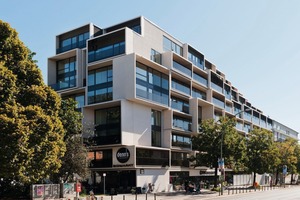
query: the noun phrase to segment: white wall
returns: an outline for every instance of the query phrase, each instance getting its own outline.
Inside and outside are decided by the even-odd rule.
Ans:
[[[140,174],[140,169],[137,169],[137,187],[145,187],[147,192],[148,188],[148,184],[150,183],[154,184],[154,191],[152,192],[156,192],[169,191],[169,174],[168,170],[164,169],[144,169],[144,174]]]
[[[132,145],[151,146],[151,108],[143,105],[142,104],[138,104],[130,101],[122,100],[121,106],[122,126],[122,144],[127,145]]]
[[[129,54],[131,55],[122,56],[114,59],[113,62],[113,98],[114,100],[119,99],[127,99],[134,98],[135,90],[135,54]]]

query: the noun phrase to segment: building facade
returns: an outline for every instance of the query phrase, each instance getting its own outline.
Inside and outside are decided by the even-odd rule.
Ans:
[[[246,135],[254,126],[272,130],[274,121],[252,105],[210,61],[206,60],[204,55],[187,43],[183,43],[172,36],[144,17],[138,17],[107,28],[101,28],[91,23],[69,31],[56,36],[56,54],[48,59],[48,84],[64,98],[74,98],[78,103],[78,109],[83,113],[84,141],[89,147],[89,152],[91,175],[89,182],[101,190],[102,179],[106,177],[106,189],[117,188],[121,192],[127,192],[132,187],[148,188],[149,184],[154,185],[154,191],[172,191],[172,184],[179,176],[199,176],[199,170],[194,169],[187,159],[193,154],[191,141],[191,137],[199,133],[199,125],[202,120],[213,118],[217,120],[222,116],[229,116],[237,118],[236,130]]]

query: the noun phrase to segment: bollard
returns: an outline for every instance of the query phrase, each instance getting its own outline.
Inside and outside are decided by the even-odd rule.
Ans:
[[[154,200],[156,200],[156,193],[154,193]]]
[[[236,188],[236,193],[237,195],[238,188]]]
[[[125,195],[123,195],[123,200],[125,200]]]
[[[137,194],[135,194],[135,200],[137,200]]]
[[[230,195],[230,189],[228,187],[228,195]]]
[[[147,200],[147,192],[146,195],[145,200]]]

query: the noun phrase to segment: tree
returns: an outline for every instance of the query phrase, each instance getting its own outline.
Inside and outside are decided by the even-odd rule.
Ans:
[[[277,183],[279,172],[283,170],[283,166],[286,165],[289,173],[292,175],[291,178],[292,181],[293,179],[293,174],[297,173],[297,166],[298,160],[299,146],[297,140],[291,138],[287,138],[287,139],[283,141],[279,141],[275,144],[278,149],[278,157],[279,161],[276,166],[276,185]]]
[[[6,23],[0,20],[0,138],[1,136],[0,145],[0,176],[6,184],[5,187],[11,187],[9,190],[16,194],[15,189],[19,186],[27,185],[38,182],[50,176],[53,172],[57,172],[61,165],[61,158],[65,153],[64,130],[59,115],[61,101],[59,96],[50,88],[44,84],[41,73],[36,64],[32,59],[33,53],[29,51],[19,39],[17,32]],[[3,184],[1,184],[0,190],[4,191]]]
[[[247,147],[246,156],[247,154],[246,166],[248,167],[248,171],[254,173],[253,185],[253,187],[256,181],[256,174],[259,173],[263,173],[272,171],[272,165],[273,167],[275,162],[276,163],[279,161],[275,159],[277,155],[276,151],[277,151],[275,146],[273,142],[273,135],[270,131],[263,129],[254,128],[249,134],[249,139],[247,142]]]
[[[217,187],[217,180],[218,160],[221,156],[221,141],[222,143],[222,147],[223,157],[225,161],[225,166],[230,167],[235,169],[240,166],[241,161],[243,157],[244,147],[245,147],[244,142],[243,136],[238,134],[235,128],[235,119],[230,118],[226,117],[222,117],[216,123],[213,119],[205,120],[200,124],[201,129],[201,133],[194,137],[192,139],[193,150],[200,152],[196,156],[191,159],[195,161],[195,166],[203,166],[212,167],[215,169],[215,173],[214,186]]]
[[[82,136],[82,122],[81,124],[82,117],[81,113],[76,110],[76,101],[70,98],[65,100],[62,100],[62,104],[61,109],[59,113],[60,118],[63,124],[65,131],[65,135],[64,140],[66,144],[66,152],[62,160],[62,166],[57,174],[52,177],[55,182],[58,182],[60,178],[63,182],[67,181],[73,181],[70,179],[73,179],[75,174],[79,175],[82,178],[86,178],[87,174],[88,165],[87,158],[87,148],[83,145]]]

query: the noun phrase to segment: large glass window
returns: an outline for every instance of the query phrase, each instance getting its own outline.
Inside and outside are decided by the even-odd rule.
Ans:
[[[189,112],[189,104],[188,102],[175,97],[171,97],[171,106],[172,108],[188,114]]]
[[[139,97],[143,98],[163,104],[168,105],[169,105],[169,83],[168,76],[147,66],[137,62],[136,65],[136,95]]]
[[[254,111],[253,110],[253,115],[252,122],[257,125],[261,124],[260,123],[259,113]]]
[[[174,166],[180,166],[189,167],[189,159],[188,161],[189,156],[188,153],[178,152],[172,152],[171,155],[171,165]]]
[[[204,58],[199,55],[195,55],[197,54],[193,52],[189,49],[188,55],[188,59],[196,66],[199,67],[199,68],[204,70]]]
[[[150,59],[155,62],[159,64],[163,63],[162,62],[162,60],[161,56],[162,58],[161,54],[153,49],[151,49],[151,54]]]
[[[161,145],[161,112],[159,111],[152,110],[151,118],[151,122],[152,142],[152,146],[155,146],[160,147]]]
[[[136,151],[136,164],[139,165],[156,165],[166,167],[164,166],[169,166],[169,151],[157,150],[151,149],[147,149],[137,148]]]
[[[193,73],[193,79],[205,86],[207,87],[208,83],[207,78],[203,77],[203,76],[196,73]]]
[[[219,107],[224,108],[225,106],[224,100],[223,102],[221,99],[220,99],[216,97],[213,97],[213,104]]]
[[[57,62],[57,79],[56,84],[50,86],[55,90],[59,90],[74,87],[76,86],[76,60],[75,56],[70,58],[58,61]]]
[[[97,50],[89,51],[88,54],[88,62],[91,62],[107,58],[122,54],[126,53],[125,52],[125,42],[123,41],[121,42],[120,42],[101,47],[96,49]]]
[[[86,47],[86,40],[89,39],[89,32],[85,32],[87,33],[84,33],[68,38],[65,39],[60,41],[60,46],[57,50],[57,53],[61,53],[75,48],[82,48]]]
[[[172,79],[172,88],[176,90],[180,91],[188,95],[189,97],[191,94],[191,90],[189,85],[173,78]]]
[[[104,67],[95,70],[89,71],[88,80],[88,104],[90,104],[102,102],[112,100],[112,66],[107,66],[109,67]]]
[[[190,78],[192,75],[192,70],[185,66],[184,66],[181,64],[175,61],[173,61],[173,68],[178,70],[183,73],[189,76]]]
[[[90,160],[91,160],[90,165],[91,168],[108,167],[112,167],[112,151],[110,148],[109,150],[105,150],[97,151],[88,152],[88,156]]]
[[[178,54],[182,56],[183,55],[183,51],[182,47],[172,41],[166,37],[164,35],[163,39],[163,43],[164,51],[173,51]]]
[[[191,131],[191,128],[192,120],[184,118],[177,116],[173,116],[173,126],[174,128],[178,128],[183,130],[186,131]]]
[[[200,98],[201,99],[206,100],[206,93],[197,89],[193,88],[192,91],[192,96],[196,98]]]
[[[112,108],[108,108],[97,110],[95,112],[95,136],[94,141],[96,145],[118,144],[122,143],[121,142],[121,124],[120,107],[114,107]]]
[[[223,82],[222,78],[218,75],[213,73],[211,73],[211,87],[215,90],[221,93],[223,93]]]
[[[247,111],[245,110],[247,109],[251,109],[246,107],[244,109],[244,119],[250,121],[251,123],[252,119],[252,113],[251,115],[252,111],[251,110]]]
[[[229,86],[225,84],[224,86],[224,90],[225,98],[231,100],[231,91],[230,86]]]
[[[191,148],[191,137],[179,135],[177,134],[173,134],[172,137],[172,146],[175,146],[185,148]]]

